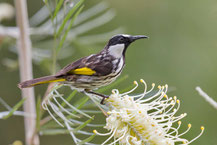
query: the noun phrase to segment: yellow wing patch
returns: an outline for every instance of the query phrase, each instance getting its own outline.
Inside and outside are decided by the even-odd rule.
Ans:
[[[70,71],[70,73],[81,75],[92,75],[97,72],[89,68],[85,67],[82,68],[80,68]]]

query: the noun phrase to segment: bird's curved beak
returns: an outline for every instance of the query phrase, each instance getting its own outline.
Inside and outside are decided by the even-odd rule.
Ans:
[[[148,38],[150,37],[143,35],[137,35],[135,36],[130,36],[130,38],[131,42],[135,41],[135,40]]]

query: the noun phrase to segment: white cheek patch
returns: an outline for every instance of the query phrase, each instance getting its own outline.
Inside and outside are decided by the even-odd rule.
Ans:
[[[123,44],[115,44],[117,45],[110,46],[108,50],[109,50],[109,54],[115,57],[115,58],[119,58],[122,57],[123,51],[125,47],[125,45]]]

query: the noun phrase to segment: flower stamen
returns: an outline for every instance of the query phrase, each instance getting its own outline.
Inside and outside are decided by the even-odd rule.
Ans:
[[[133,89],[125,93],[121,94],[112,92],[114,93],[106,100],[110,108],[110,111],[108,111],[109,116],[106,120],[106,124],[105,128],[109,130],[110,136],[103,144],[107,143],[113,136],[115,139],[111,144],[119,143],[124,145],[127,144],[142,145],[146,144],[165,145],[174,145],[175,143],[182,142],[186,144],[189,144],[201,136],[203,132],[204,128],[201,129],[201,133],[196,137],[190,141],[181,137],[189,131],[191,127],[191,124],[188,124],[187,130],[182,133],[178,132],[182,124],[180,120],[187,115],[186,113],[180,114],[182,115],[175,116],[180,107],[180,100],[175,96],[172,98],[167,96],[168,85],[158,86],[158,91],[148,98],[146,98],[146,94],[151,93],[154,88],[155,84],[153,84],[151,90],[147,90],[147,85],[145,81],[141,79],[140,82],[144,84],[144,91],[141,95],[129,96],[127,95],[131,93],[138,87],[137,81],[135,84],[137,85]],[[178,126],[173,128],[173,123],[178,122]],[[96,134],[100,135],[99,133],[95,132]]]

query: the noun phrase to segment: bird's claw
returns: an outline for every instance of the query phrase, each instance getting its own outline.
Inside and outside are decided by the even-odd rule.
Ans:
[[[103,105],[104,105],[104,102],[106,98],[108,98],[110,97],[105,95],[101,101],[100,104]]]

